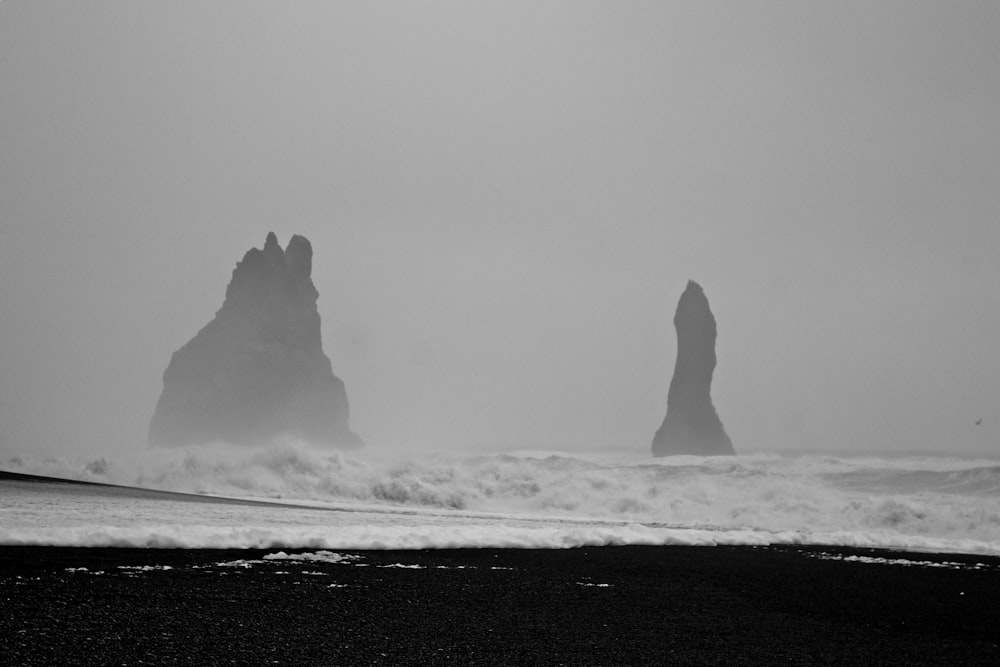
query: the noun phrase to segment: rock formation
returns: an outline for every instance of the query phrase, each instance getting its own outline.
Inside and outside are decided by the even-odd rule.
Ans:
[[[294,235],[283,252],[274,233],[268,233],[263,250],[252,248],[235,267],[223,304],[214,317],[193,339],[174,353],[163,377],[163,388],[148,430],[151,445],[178,445],[223,441],[239,444],[260,444],[285,435],[320,444],[360,446],[362,441],[349,430],[349,405],[343,382],[333,374],[330,361],[321,348],[321,320],[317,308],[318,293],[311,279],[312,247],[305,237]]]
[[[654,437],[652,447],[655,456],[679,454],[710,455],[735,454],[734,450],[712,403],[710,393],[713,372],[716,365],[715,345],[717,333],[716,323],[703,290],[697,283],[690,280],[679,301],[674,320],[678,340],[676,363],[669,390],[666,417]]]

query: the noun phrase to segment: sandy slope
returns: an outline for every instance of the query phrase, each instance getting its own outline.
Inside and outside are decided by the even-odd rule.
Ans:
[[[216,503],[274,507],[296,507],[290,503],[275,503],[264,501],[231,498],[190,493],[159,490],[133,486],[110,484],[38,475],[32,475],[0,470],[0,484],[11,483],[71,485],[77,493],[86,493],[117,497],[143,499],[156,499],[205,503]]]

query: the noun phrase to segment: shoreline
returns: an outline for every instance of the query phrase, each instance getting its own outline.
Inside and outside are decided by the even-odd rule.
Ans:
[[[316,549],[163,549],[0,546],[0,649],[15,664],[176,662],[180,663],[387,664],[649,664],[656,663],[759,664],[765,662],[899,664],[983,664],[1000,662],[1000,557],[836,547],[774,546],[623,546],[564,549],[472,549],[344,551],[325,557]],[[876,563],[879,559],[958,564],[951,567]]]

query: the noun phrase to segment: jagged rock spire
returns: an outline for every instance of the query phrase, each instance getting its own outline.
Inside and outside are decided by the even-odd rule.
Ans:
[[[152,445],[175,445],[196,444],[220,440],[240,444],[260,444],[285,435],[317,443],[350,446],[361,445],[360,439],[349,430],[349,406],[343,382],[333,374],[330,361],[322,350],[320,317],[317,307],[318,293],[311,279],[312,247],[305,237],[295,235],[283,251],[273,231],[267,235],[263,249],[251,248],[234,269],[223,304],[214,318],[195,337],[173,355],[163,377],[164,387],[150,425],[149,440]]]
[[[653,454],[657,456],[676,454],[714,455],[735,453],[731,442],[722,425],[711,400],[710,391],[713,373],[716,365],[715,343],[717,335],[716,322],[702,287],[690,280],[678,303],[674,319],[677,336],[677,356],[674,373],[669,389],[667,414],[652,443]]]

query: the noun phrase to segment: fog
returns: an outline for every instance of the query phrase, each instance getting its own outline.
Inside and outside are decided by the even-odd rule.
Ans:
[[[351,427],[374,449],[646,449],[663,418],[676,344],[671,318],[688,278],[703,285],[719,327],[713,401],[737,450],[1000,453],[1000,137],[999,6],[989,2],[698,3],[638,2],[32,2],[8,0],[0,7],[0,452],[118,454],[141,450],[169,356],[213,317],[237,260],[273,230],[283,245],[294,232],[311,239],[325,349],[351,400]]]

